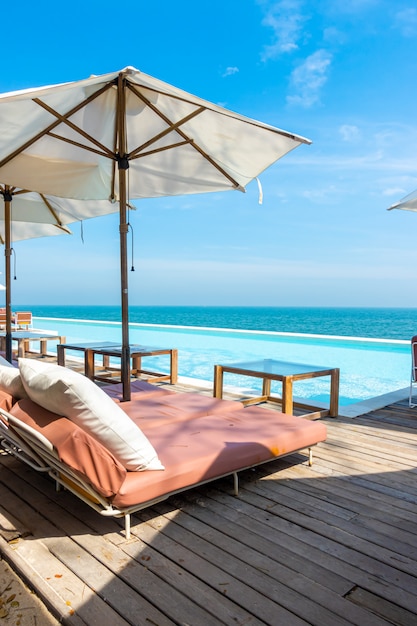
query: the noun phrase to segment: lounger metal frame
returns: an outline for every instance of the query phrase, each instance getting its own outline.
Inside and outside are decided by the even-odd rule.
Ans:
[[[127,508],[120,509],[112,505],[110,501],[101,495],[75,472],[60,460],[52,444],[43,435],[12,415],[0,408],[0,446],[8,453],[13,455],[30,466],[34,470],[48,474],[55,482],[58,492],[62,486],[102,515],[110,517],[125,517],[125,536],[128,540],[131,535],[131,514],[163,501],[171,496],[201,485],[229,476],[233,476],[235,497],[239,492],[239,485],[238,472],[293,454],[306,450],[305,447],[285,454],[220,475],[170,492],[159,497]],[[312,465],[312,445],[308,449],[308,465]]]
[[[417,403],[413,403],[413,389],[415,384],[417,384],[417,336],[413,336],[411,340],[411,356],[412,360],[411,369],[411,373],[409,393],[409,407],[413,408],[417,406]]]

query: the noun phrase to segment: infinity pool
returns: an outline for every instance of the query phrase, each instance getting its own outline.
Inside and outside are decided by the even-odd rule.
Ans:
[[[212,383],[214,365],[268,358],[323,367],[339,367],[341,372],[340,391],[340,403],[341,407],[361,402],[408,387],[410,376],[410,345],[408,341],[352,338],[221,329],[137,324],[131,323],[130,328],[130,341],[148,346],[166,348],[177,348],[179,355],[179,376]],[[68,320],[53,318],[34,318],[34,327],[53,330],[66,337],[68,343],[91,341],[121,341],[121,323],[84,320]],[[326,378],[297,382],[294,387],[294,396],[319,403],[328,401],[329,382]],[[231,375],[225,378],[225,385],[243,385],[248,392],[259,392],[261,383],[256,379],[238,379]],[[166,357],[152,357],[152,370],[157,367],[164,371],[168,364]],[[277,382],[277,393],[280,388]],[[80,356],[79,352],[73,356]]]

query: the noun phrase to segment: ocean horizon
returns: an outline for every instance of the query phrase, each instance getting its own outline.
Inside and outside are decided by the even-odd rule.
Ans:
[[[139,306],[129,306],[129,321],[133,323],[249,330],[304,334],[313,334],[337,336],[408,340],[417,333],[417,308],[361,307],[297,307],[219,306],[153,306],[149,305]],[[13,305],[14,310],[31,310],[34,317],[95,320],[117,322],[121,320],[121,306],[101,305],[26,305]]]

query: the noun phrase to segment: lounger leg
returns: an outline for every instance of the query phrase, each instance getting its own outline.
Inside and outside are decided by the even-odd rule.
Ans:
[[[126,539],[130,539],[131,535],[131,521],[130,514],[125,514],[125,533]]]
[[[239,483],[237,471],[233,473],[234,485],[234,495],[237,496],[239,495]]]
[[[312,448],[307,449],[309,450],[309,462],[308,460],[309,466],[312,466],[313,462],[313,453]]]
[[[410,384],[409,395],[409,407],[411,408],[415,408],[413,407],[417,406],[413,401],[413,382],[412,380]]]

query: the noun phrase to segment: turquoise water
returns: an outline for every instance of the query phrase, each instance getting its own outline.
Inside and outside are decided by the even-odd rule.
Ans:
[[[338,338],[287,335],[282,332],[295,332],[300,318],[294,319],[290,330],[280,332],[268,330],[232,329],[225,327],[230,322],[230,309],[192,309],[193,320],[210,319],[222,324],[222,328],[199,328],[190,324],[169,326],[166,319],[190,321],[186,314],[188,307],[158,307],[159,319],[163,318],[165,325],[155,325],[134,322],[130,323],[130,342],[162,348],[177,348],[179,352],[179,375],[212,382],[214,365],[266,358],[303,363],[320,367],[339,367],[341,371],[340,402],[342,406],[369,399],[408,386],[410,371],[410,347],[409,340],[416,311],[407,311],[405,316],[398,310],[384,310],[379,317],[378,327],[388,326],[388,319],[399,322],[407,338],[403,340],[375,340],[370,333],[375,324],[369,323],[371,309],[362,318],[362,328],[368,327],[368,339],[350,339],[347,332]],[[85,341],[121,341],[121,327],[118,321],[100,321],[100,317],[117,317],[112,307],[30,307],[36,316],[40,309],[44,316],[35,318],[35,327],[54,330],[67,337],[67,342],[77,343]],[[308,332],[323,334],[322,311],[328,312],[326,327],[333,327],[339,336],[341,319],[360,317],[359,310],[316,310],[309,316],[307,310],[299,310],[304,324],[309,317]],[[329,383],[327,377],[295,383],[294,395],[300,398],[321,402],[328,401]],[[260,382],[255,379],[240,379],[226,374],[225,384],[244,386],[249,391],[260,393]],[[244,309],[239,321],[251,316],[251,324],[258,324],[260,319],[266,320],[268,309]],[[149,359],[147,365],[150,369],[168,370],[168,357],[161,356]],[[44,315],[53,312],[62,314],[67,320]],[[289,323],[296,310],[284,311]],[[96,312],[95,321],[81,321]],[[80,320],[69,319],[75,312]],[[276,319],[278,309],[269,314]],[[280,388],[277,382],[273,391],[279,392]],[[239,314],[236,307],[231,318]],[[138,312],[143,320],[143,309]],[[153,310],[152,319],[157,317]]]
[[[324,335],[349,336],[409,340],[417,331],[417,309],[375,308],[268,307],[218,307],[162,306],[130,306],[130,321],[138,323],[193,326],[298,333],[308,333]],[[33,314],[40,317],[54,317],[72,319],[87,319],[109,321],[117,321],[121,319],[120,308],[115,306],[34,306],[30,305],[19,305],[19,310],[32,310]]]

